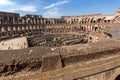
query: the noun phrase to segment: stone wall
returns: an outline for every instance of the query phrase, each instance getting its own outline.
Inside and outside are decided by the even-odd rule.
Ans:
[[[111,15],[107,15],[105,16],[101,14],[86,15],[80,16],[64,16],[60,18],[45,18],[40,15],[27,14],[27,15],[20,17],[21,16],[17,13],[0,12],[0,37],[3,36],[19,34],[20,35],[25,35],[27,36],[31,34],[33,35],[44,33],[53,33],[70,32],[88,32],[92,31],[94,32],[102,29],[106,27],[106,26],[110,26],[112,24],[119,24],[120,22],[120,16],[119,14]]]
[[[8,75],[19,72],[19,71],[23,70],[25,71],[40,70],[41,74],[44,72],[48,71],[49,72],[63,70],[62,73],[66,75],[64,75],[63,79],[68,77],[68,74],[67,76],[64,72],[64,69],[66,69],[70,71],[71,72],[69,75],[73,75],[72,76],[67,79],[71,79],[78,79],[87,76],[99,73],[100,72],[105,71],[111,69],[111,67],[114,68],[120,65],[117,61],[119,60],[119,56],[117,55],[120,55],[119,50],[120,52],[120,41],[118,40],[110,40],[109,42],[105,41],[106,42],[101,42],[93,43],[82,45],[78,45],[65,47],[57,48],[41,47],[37,47],[25,49],[19,50],[1,51],[0,52],[0,75]],[[116,62],[117,64],[112,65],[114,66],[109,66],[105,68],[103,66],[94,71],[93,70],[91,74],[91,71],[92,69],[87,70],[84,75],[80,75],[78,74],[80,73],[75,73],[75,75],[79,75],[79,76],[73,77],[74,76],[74,72],[72,73],[71,69],[67,68],[68,67],[70,66],[71,68],[73,67],[71,66],[76,67],[75,65],[80,64],[83,68],[80,68],[83,74],[84,72],[84,65],[85,66],[92,66],[90,67],[98,66],[99,68],[100,63],[104,65],[105,64],[109,62],[113,64],[114,62],[111,61],[116,61]],[[108,58],[111,57],[110,59],[106,61],[107,57]],[[49,75],[47,78],[51,78]],[[61,75],[58,77],[62,78]],[[95,61],[95,63],[93,62],[91,61]],[[77,68],[73,68],[73,70],[75,69]],[[58,73],[54,72],[57,74],[60,74]],[[113,57],[113,59],[111,59],[112,57]],[[113,56],[115,56],[115,59],[114,57]],[[90,72],[88,73],[89,70]],[[54,77],[56,76],[55,74]],[[97,63],[96,61],[97,59]],[[79,68],[78,69],[79,71]]]
[[[0,50],[10,50],[19,49],[28,48],[28,44],[27,39],[26,37],[17,37],[19,38],[15,38],[6,40],[0,41]]]

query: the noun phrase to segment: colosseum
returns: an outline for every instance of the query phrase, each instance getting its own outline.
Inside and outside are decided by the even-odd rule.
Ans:
[[[120,22],[120,7],[116,12],[115,14],[109,15],[102,15],[101,13],[95,14],[86,15],[72,16],[61,16],[61,18],[45,18],[40,15],[27,14],[21,17],[19,13],[1,12],[0,13],[0,80],[120,80],[120,40],[119,32]],[[117,38],[113,38],[117,36]]]

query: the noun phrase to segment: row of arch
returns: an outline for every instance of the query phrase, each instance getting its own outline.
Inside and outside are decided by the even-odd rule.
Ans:
[[[85,23],[120,23],[120,22],[116,22],[119,21],[120,21],[120,16],[116,16],[112,19],[106,19],[106,17],[92,18],[79,18],[75,19],[69,18],[67,20],[68,23],[82,23],[80,24]]]
[[[53,18],[54,19],[50,18],[45,18],[39,17],[41,18],[29,17],[24,16],[22,17],[8,16],[0,16],[0,24],[58,24],[65,23],[67,22],[63,19],[55,19]]]
[[[99,30],[103,28],[104,28],[104,26],[96,25],[41,25],[43,26],[39,25],[27,25],[25,26],[12,26],[14,27],[10,26],[4,26],[0,27],[0,31],[1,33],[4,32],[9,32],[14,31],[18,32],[23,31],[38,31],[43,30],[47,32],[55,32],[53,31],[57,32],[58,31],[59,33],[59,29],[61,33],[63,30],[63,32],[67,31],[65,32],[69,32],[73,31],[71,32],[78,31],[97,31],[99,28]]]
[[[116,16],[114,20],[114,23],[120,23],[120,16]]]

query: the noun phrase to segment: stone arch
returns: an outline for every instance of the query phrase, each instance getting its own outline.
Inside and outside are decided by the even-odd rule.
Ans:
[[[116,80],[120,80],[120,74],[114,79]]]
[[[94,25],[94,29],[96,32],[99,28],[97,24]]]
[[[37,24],[37,30],[41,29],[40,28]]]
[[[89,18],[85,18],[85,23],[88,23],[89,22]]]
[[[82,25],[81,28],[83,31],[86,31],[86,26],[84,25]]]
[[[56,24],[56,20],[54,19],[52,20],[53,24]]]
[[[33,30],[36,30],[36,26],[33,26]]]
[[[36,17],[36,24],[39,24],[39,19],[40,18]]]
[[[29,28],[30,27],[26,26],[26,30],[29,30]]]
[[[97,21],[97,23],[102,23],[102,18],[98,18]]]
[[[33,28],[34,27],[30,26],[30,30],[33,30]]]
[[[49,32],[49,27],[50,26],[46,25],[46,32]]]
[[[30,24],[30,18],[28,18],[27,21],[28,24]]]
[[[23,32],[25,29],[25,27],[23,25],[22,28]]]
[[[42,29],[42,27],[43,26],[39,25],[39,29]]]
[[[82,23],[85,23],[85,19],[87,18],[83,18],[82,21]]]
[[[112,70],[112,75],[111,75],[109,80],[117,80],[118,79],[119,80],[120,76],[120,67],[116,68]]]
[[[120,16],[116,16],[113,21],[115,23],[120,23]]]
[[[48,20],[48,24],[51,24],[50,20]]]
[[[30,25],[28,25],[28,31],[32,31],[30,29]]]
[[[4,27],[2,27],[1,30],[1,32],[6,32],[6,28]]]
[[[33,23],[33,18],[31,18],[30,21],[30,23]]]
[[[12,31],[12,29],[9,25],[7,29],[8,31]]]
[[[84,30],[84,27],[82,25],[80,26],[81,30]]]
[[[91,18],[88,18],[87,21],[87,23],[90,23]]]
[[[36,24],[36,18],[34,18],[33,22],[34,20],[34,24]]]
[[[95,18],[93,18],[92,23],[97,23],[97,19]]]
[[[17,31],[21,31],[21,26],[18,26]]]
[[[98,29],[98,27],[95,27],[95,31],[99,30]]]
[[[79,23],[82,23],[82,18],[79,18]]]
[[[93,23],[94,19],[95,18],[91,18],[89,21],[89,23]]]
[[[84,31],[87,31],[87,27],[88,26],[84,25]]]
[[[44,23],[43,20],[44,19],[40,19],[40,23],[43,24]]]
[[[75,23],[74,22],[73,20],[75,19],[71,19],[71,23]]]
[[[104,23],[107,23],[107,20],[104,20]]]
[[[13,28],[13,31],[16,31],[17,30],[15,25]]]
[[[43,23],[44,24],[46,24],[46,20],[44,18]]]

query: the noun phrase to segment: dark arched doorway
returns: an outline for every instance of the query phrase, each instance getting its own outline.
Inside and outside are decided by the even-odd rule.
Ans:
[[[120,80],[120,75],[119,75],[114,79],[116,80]]]
[[[95,27],[95,31],[99,30],[98,29],[98,27]]]

